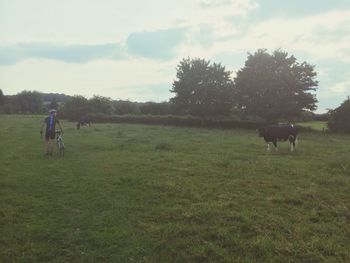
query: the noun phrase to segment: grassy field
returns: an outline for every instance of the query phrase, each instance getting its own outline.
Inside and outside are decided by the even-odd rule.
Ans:
[[[328,129],[327,122],[323,121],[310,121],[306,122],[302,122],[297,124],[300,126],[307,127],[312,129],[316,131],[321,131],[326,130]]]
[[[118,124],[95,124],[91,127],[76,130],[74,123],[62,121],[65,131],[64,138],[67,149],[65,157],[43,155],[43,143],[38,135],[42,117],[28,116],[0,116],[0,261],[5,262],[350,262],[350,136],[315,133],[301,133],[297,152],[290,153],[288,143],[280,144],[279,152],[267,153],[265,144],[255,131],[239,130],[216,130]]]

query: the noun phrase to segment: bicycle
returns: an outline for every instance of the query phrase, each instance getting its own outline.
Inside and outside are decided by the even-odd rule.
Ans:
[[[64,156],[65,147],[62,136],[63,132],[60,130],[56,130],[57,138],[56,136],[56,141],[59,152],[60,157],[61,156]]]

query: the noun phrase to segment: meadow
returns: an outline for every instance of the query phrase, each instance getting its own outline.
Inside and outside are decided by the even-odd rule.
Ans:
[[[254,130],[226,130],[119,124],[97,124],[77,130],[74,123],[63,120],[64,140],[67,148],[65,156],[44,156],[43,142],[40,138],[39,130],[43,116],[18,116],[0,115],[0,262],[350,262],[350,136],[315,132],[301,132],[297,150],[291,154],[288,143],[281,143],[278,152],[267,152],[265,144]]]
[[[328,129],[327,123],[322,121],[306,121],[308,122],[304,122],[298,123],[299,126],[306,127],[313,130],[318,131],[327,131]]]

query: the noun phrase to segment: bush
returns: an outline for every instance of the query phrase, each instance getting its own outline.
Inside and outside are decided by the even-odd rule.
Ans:
[[[350,98],[349,98],[343,102],[339,107],[334,110],[330,111],[330,118],[328,122],[328,126],[331,131],[341,132],[345,132],[350,133]]]
[[[59,117],[74,121],[78,120],[88,112],[89,112],[89,102],[85,97],[81,96],[75,96],[65,103],[61,113]]]
[[[174,105],[167,102],[158,103],[152,102],[148,102],[141,105],[140,106],[140,110],[141,114],[163,115],[167,115],[175,113],[174,112]]]
[[[114,113],[119,115],[132,114],[138,114],[139,112],[139,108],[138,103],[129,101],[128,100],[124,101],[123,100],[119,100],[117,101],[113,101],[113,103]]]
[[[260,122],[244,121],[236,121],[224,119],[225,120],[207,119],[202,119],[198,117],[188,116],[181,116],[167,115],[163,116],[157,115],[116,115],[94,114],[88,114],[87,116],[92,122],[101,123],[130,123],[135,124],[158,125],[169,125],[189,127],[221,128],[228,129],[234,128],[255,129],[260,127],[264,124]]]

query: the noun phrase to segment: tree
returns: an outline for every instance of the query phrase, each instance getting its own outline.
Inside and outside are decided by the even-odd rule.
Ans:
[[[89,104],[88,99],[82,96],[73,96],[70,100],[65,103],[62,112],[64,117],[69,119],[72,120],[78,120],[83,116],[85,116],[88,112],[89,114]]]
[[[5,101],[5,97],[1,89],[0,90],[0,107],[4,105]]]
[[[315,81],[316,73],[314,67],[306,62],[298,63],[294,56],[288,56],[288,53],[278,50],[274,51],[272,55],[268,54],[263,48],[253,54],[249,54],[244,67],[238,71],[235,80],[235,96],[236,106],[247,114],[254,115],[261,117],[268,121],[275,121],[283,119],[293,119],[301,114],[305,110],[315,111],[317,101],[314,94],[309,92],[315,91],[319,81]]]
[[[17,104],[20,112],[25,113],[40,113],[42,110],[42,102],[41,95],[39,92],[35,91],[28,91],[24,90],[16,95],[15,96],[12,103]]]
[[[55,97],[53,97],[50,104],[49,108],[52,109],[56,109],[57,110],[58,109],[58,105],[57,101]]]
[[[225,115],[229,113],[232,107],[233,82],[230,78],[231,72],[226,71],[225,67],[215,63],[211,65],[210,62],[203,59],[196,59],[186,58],[188,59],[183,59],[177,67],[177,79],[173,83],[173,87],[171,92],[175,93],[175,97],[169,101],[174,104],[184,112],[189,114],[198,115],[203,117],[209,115]]]
[[[339,107],[335,109],[330,111],[330,118],[328,122],[328,126],[332,131],[349,132],[350,132],[350,97],[348,97]]]
[[[173,106],[174,105],[167,102],[162,102],[158,103],[154,102],[147,102],[140,105],[140,111],[142,114],[159,115],[169,115],[174,113]]]
[[[110,114],[112,111],[112,100],[109,98],[101,96],[95,95],[89,100],[90,112],[95,113],[99,113]]]
[[[128,100],[122,101],[124,100],[120,100],[116,101],[113,101],[113,104],[114,112],[119,115],[130,114],[135,114],[139,113],[139,108],[138,103],[129,101]]]

